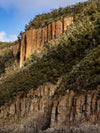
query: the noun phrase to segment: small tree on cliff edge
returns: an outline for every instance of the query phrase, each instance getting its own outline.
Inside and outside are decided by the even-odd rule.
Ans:
[[[17,37],[18,39],[19,44],[21,44],[21,43],[23,32],[21,31]]]

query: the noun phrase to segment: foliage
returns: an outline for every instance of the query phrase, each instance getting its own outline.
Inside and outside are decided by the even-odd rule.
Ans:
[[[14,57],[13,52],[13,46],[18,42],[16,41],[12,43],[8,42],[10,43],[5,42],[1,42],[0,45],[0,75],[5,72],[5,65],[7,64],[9,66],[13,63],[16,57]]]
[[[89,52],[86,57],[81,60],[77,65],[73,66],[72,70],[69,73],[65,74],[60,85],[57,89],[55,93],[55,95],[57,94],[61,94],[61,95],[65,93],[67,89],[73,90],[78,93],[81,93],[85,91],[97,89],[97,87],[100,83],[100,45],[98,45],[98,46]]]

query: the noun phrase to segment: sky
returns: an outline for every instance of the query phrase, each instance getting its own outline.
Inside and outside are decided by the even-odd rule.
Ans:
[[[38,14],[50,12],[51,9],[53,9],[61,7],[67,7],[65,6],[76,4],[76,3],[85,1],[87,0],[0,0],[0,41],[5,42],[13,41],[17,40],[17,37],[19,33],[25,29],[25,25],[29,23],[29,21],[35,17],[35,15],[39,15]]]

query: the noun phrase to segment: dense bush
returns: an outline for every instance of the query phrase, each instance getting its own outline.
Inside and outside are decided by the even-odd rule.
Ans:
[[[65,74],[60,85],[57,89],[55,93],[55,95],[57,94],[64,95],[67,89],[73,90],[77,92],[77,93],[81,93],[85,91],[97,89],[97,87],[100,83],[100,45],[98,45],[98,46],[89,52],[86,57],[81,60],[77,65],[73,66],[72,70],[69,73]]]
[[[9,43],[5,42],[1,42],[0,45],[0,75],[5,72],[5,65],[7,64],[9,66],[13,63],[16,58],[15,56],[14,58],[13,51],[13,46],[18,42]]]

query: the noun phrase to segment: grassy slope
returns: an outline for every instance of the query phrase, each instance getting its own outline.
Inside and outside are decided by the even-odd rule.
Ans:
[[[77,80],[81,81],[76,83],[78,83],[82,84],[79,89],[83,89],[82,87],[83,87],[85,81],[89,82],[89,84],[85,87],[83,88],[85,89],[90,88],[91,90],[91,85],[94,90],[99,83],[97,72],[99,72],[100,64],[99,62],[100,58],[99,52],[100,48],[100,37],[99,39],[100,31],[100,14],[98,10],[96,8],[96,11],[91,13],[89,9],[89,13],[81,18],[80,15],[77,15],[77,21],[71,26],[69,31],[66,31],[66,34],[62,35],[59,39],[46,45],[45,47],[46,51],[44,55],[40,58],[36,58],[36,62],[32,62],[31,60],[31,65],[27,64],[25,68],[21,68],[21,69],[11,74],[6,78],[5,79],[0,81],[0,105],[4,104],[10,98],[19,91],[27,91],[32,88],[36,89],[37,87],[45,82],[49,81],[55,83],[56,83],[57,79],[61,76],[65,77],[62,82],[65,87],[68,88],[74,89],[79,85],[75,83]],[[96,63],[92,61],[92,60],[96,61]],[[94,78],[96,82],[92,82],[94,81]],[[95,70],[94,72],[94,68],[95,66]],[[81,77],[80,79],[80,75],[82,75]],[[56,91],[59,92],[59,90]],[[97,57],[98,54],[98,59]],[[78,67],[81,66],[80,68]],[[84,75],[81,74],[83,73]],[[65,79],[67,78],[68,80]],[[73,86],[71,85],[74,84]],[[68,87],[67,86],[68,83]]]

